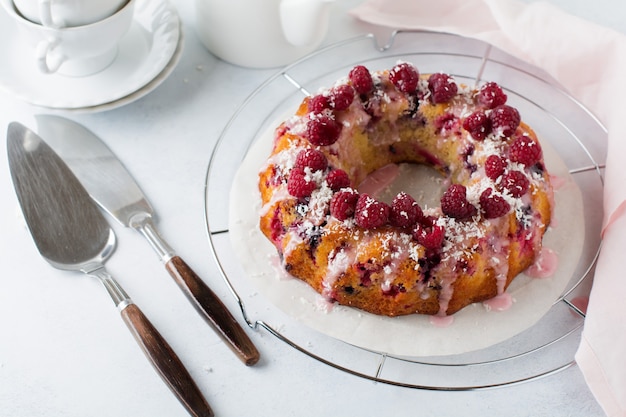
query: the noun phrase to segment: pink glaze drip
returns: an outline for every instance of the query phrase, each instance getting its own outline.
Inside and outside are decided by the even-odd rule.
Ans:
[[[489,265],[493,268],[495,275],[497,286],[497,294],[499,295],[504,293],[509,269],[509,265],[507,257],[509,241],[501,237],[489,237],[490,246],[492,249],[492,253],[490,253]]]
[[[554,229],[554,228],[558,227],[559,224],[558,219],[554,214],[553,212],[552,214],[549,226]]]
[[[316,297],[316,301],[315,304],[316,310],[321,311],[325,313],[329,313],[334,310],[335,305],[332,301],[327,299],[323,297]]]
[[[393,286],[393,282],[397,274],[399,267],[409,256],[409,251],[408,246],[402,245],[402,242],[396,237],[394,237],[393,242],[398,248],[391,257],[391,261],[389,265],[384,268],[384,279],[381,286],[381,290],[386,293],[392,290]]]
[[[288,192],[287,187],[283,185],[275,188],[274,192],[272,193],[270,201],[269,201],[261,207],[259,214],[261,217],[268,213],[271,208],[278,202],[288,199],[290,196]]]
[[[554,190],[557,190],[561,188],[565,185],[566,181],[566,179],[562,177],[554,175],[550,175],[550,182]]]
[[[269,256],[269,261],[271,266],[276,272],[276,274],[279,280],[289,280],[295,278],[287,272],[278,255]]]
[[[446,277],[441,280],[441,289],[439,295],[439,310],[438,314],[440,317],[446,314],[446,312],[448,309],[449,303],[452,298],[454,293],[454,289],[453,284],[456,278],[451,273]]]
[[[434,326],[440,328],[445,328],[451,326],[454,321],[454,316],[449,316],[433,315],[429,317],[429,319],[430,323]]]
[[[483,304],[488,311],[505,311],[509,309],[513,303],[513,298],[509,293],[505,292],[485,301],[484,300]]]
[[[348,269],[355,262],[356,254],[354,250],[342,248],[336,252],[334,250],[329,256],[327,273],[322,283],[323,289],[322,294],[325,299],[330,300],[333,298],[333,286],[342,273]]]
[[[558,255],[552,250],[544,247],[539,254],[534,264],[529,267],[525,272],[525,274],[533,278],[546,278],[552,276],[558,268]]]
[[[358,188],[358,192],[368,194],[374,197],[391,184],[399,173],[399,166],[396,164],[389,164],[369,174],[359,185]]]

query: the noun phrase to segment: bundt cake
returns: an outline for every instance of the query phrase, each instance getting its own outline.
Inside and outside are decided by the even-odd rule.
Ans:
[[[545,167],[541,147],[533,130],[521,120],[518,110],[507,104],[507,96],[499,85],[492,82],[473,88],[457,83],[452,76],[442,73],[422,75],[412,63],[399,62],[390,69],[372,72],[359,64],[333,86],[304,99],[294,115],[280,124],[275,131],[273,149],[258,176],[262,203],[260,229],[276,248],[286,271],[307,283],[328,300],[380,315],[395,316],[412,314],[451,315],[469,304],[487,300],[503,293],[514,278],[532,264],[541,249],[543,236],[549,224],[554,203],[550,177]],[[401,192],[387,203],[359,189],[359,185],[372,173],[386,166],[405,162],[430,165],[443,176],[446,186],[438,207],[422,207],[409,193]]]

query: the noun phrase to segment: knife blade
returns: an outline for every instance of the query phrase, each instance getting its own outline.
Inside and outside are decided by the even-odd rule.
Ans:
[[[103,209],[124,226],[133,228],[142,234],[148,241],[180,288],[200,314],[239,358],[248,366],[256,364],[260,357],[258,350],[243,329],[220,299],[172,248],[162,237],[155,224],[153,208],[135,180],[121,162],[98,136],[83,126],[66,118],[50,115],[35,115],[39,133],[65,162],[87,190],[90,195]]]
[[[11,175],[22,211],[29,230],[41,255],[55,268],[71,271],[79,271],[99,279],[111,297],[132,334],[160,376],[192,416],[199,417],[212,416],[213,412],[179,358],[168,343],[112,276],[106,270],[104,264],[114,251],[116,244],[114,232],[85,190],[70,170],[46,143],[31,130],[17,122],[11,122],[7,130],[7,151]]]

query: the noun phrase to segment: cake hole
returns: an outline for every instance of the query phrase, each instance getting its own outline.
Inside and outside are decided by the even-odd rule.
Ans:
[[[433,168],[427,165],[410,163],[402,163],[398,165],[397,175],[376,197],[381,200],[390,203],[399,192],[404,191],[413,197],[420,205],[423,209],[440,206],[441,197],[449,185],[449,181]]]

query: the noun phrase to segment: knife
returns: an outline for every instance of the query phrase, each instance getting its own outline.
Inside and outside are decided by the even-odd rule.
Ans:
[[[46,115],[36,115],[39,133],[66,163],[86,189],[92,198],[107,212],[123,225],[137,230],[145,237],[156,252],[170,274],[196,309],[241,360],[248,366],[256,364],[260,358],[260,354],[248,336],[219,298],[189,266],[174,251],[161,236],[155,225],[153,208],[138,185],[124,166],[106,145],[92,132],[80,124],[60,116]]]
[[[29,129],[17,122],[9,123],[7,134],[7,150],[11,174],[17,196],[30,232],[41,255],[54,267],[62,270],[79,271],[99,279],[109,293],[129,329],[145,354],[161,377],[191,415],[198,417],[213,416],[212,411],[185,367],[167,342],[112,276],[106,271],[104,264],[114,251],[116,244],[114,232],[85,190],[69,169],[45,142]]]

